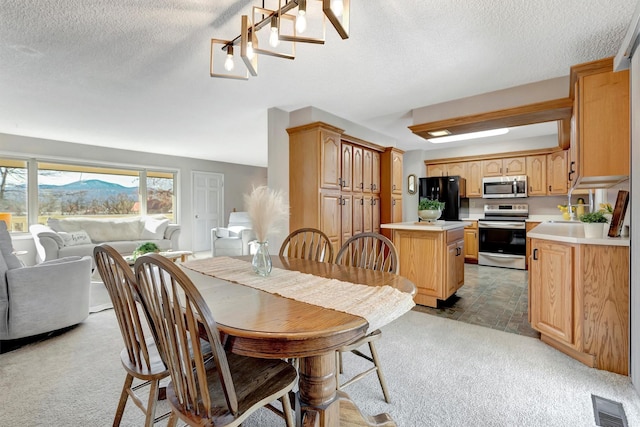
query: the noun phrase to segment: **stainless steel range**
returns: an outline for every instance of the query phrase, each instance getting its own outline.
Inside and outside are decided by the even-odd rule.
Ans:
[[[479,234],[479,247],[478,264],[482,265],[520,269],[526,269],[526,226],[525,222],[529,215],[528,204],[485,204],[484,209],[484,219],[478,220]]]

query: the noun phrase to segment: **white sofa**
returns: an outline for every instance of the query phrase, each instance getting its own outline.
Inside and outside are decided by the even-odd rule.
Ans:
[[[121,254],[130,254],[141,244],[147,242],[155,242],[162,251],[179,249],[179,242],[180,226],[176,224],[170,224],[168,218],[154,217],[131,217],[112,219],[82,218],[48,219],[47,226],[39,224],[30,226],[30,231],[33,236],[37,252],[37,262],[42,262],[69,256],[93,256],[93,249],[97,244],[106,243],[113,247]]]
[[[252,224],[249,216],[247,212],[230,212],[228,227],[219,227],[211,229],[211,234],[212,248],[211,252],[213,257],[218,256],[235,256],[248,255],[251,253],[250,248],[250,243],[256,240],[255,234],[252,228]]]

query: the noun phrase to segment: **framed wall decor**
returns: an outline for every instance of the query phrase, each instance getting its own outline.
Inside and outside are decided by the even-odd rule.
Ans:
[[[416,194],[417,190],[417,178],[415,174],[409,174],[407,180],[408,190],[407,190],[409,194]]]

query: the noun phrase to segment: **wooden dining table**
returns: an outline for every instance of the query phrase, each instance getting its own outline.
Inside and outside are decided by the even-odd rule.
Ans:
[[[299,358],[299,382],[296,403],[296,423],[301,426],[395,426],[394,422],[388,414],[372,416],[363,415],[345,392],[336,390],[336,350],[364,336],[369,325],[365,318],[328,308],[295,300],[217,278],[191,269],[188,263],[182,268],[198,288],[212,312],[227,349],[241,355],[264,358]],[[313,261],[271,256],[274,268],[298,271],[322,277],[371,286],[390,286],[412,295],[416,292],[415,284],[400,275]],[[251,256],[235,258],[251,261]]]

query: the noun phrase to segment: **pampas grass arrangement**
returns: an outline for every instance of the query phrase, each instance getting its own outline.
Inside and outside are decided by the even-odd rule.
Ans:
[[[272,190],[265,186],[259,186],[252,191],[249,195],[244,195],[245,206],[252,223],[253,228],[258,242],[266,242],[268,233],[276,231],[289,218],[289,206],[285,201],[282,192],[278,190]]]

